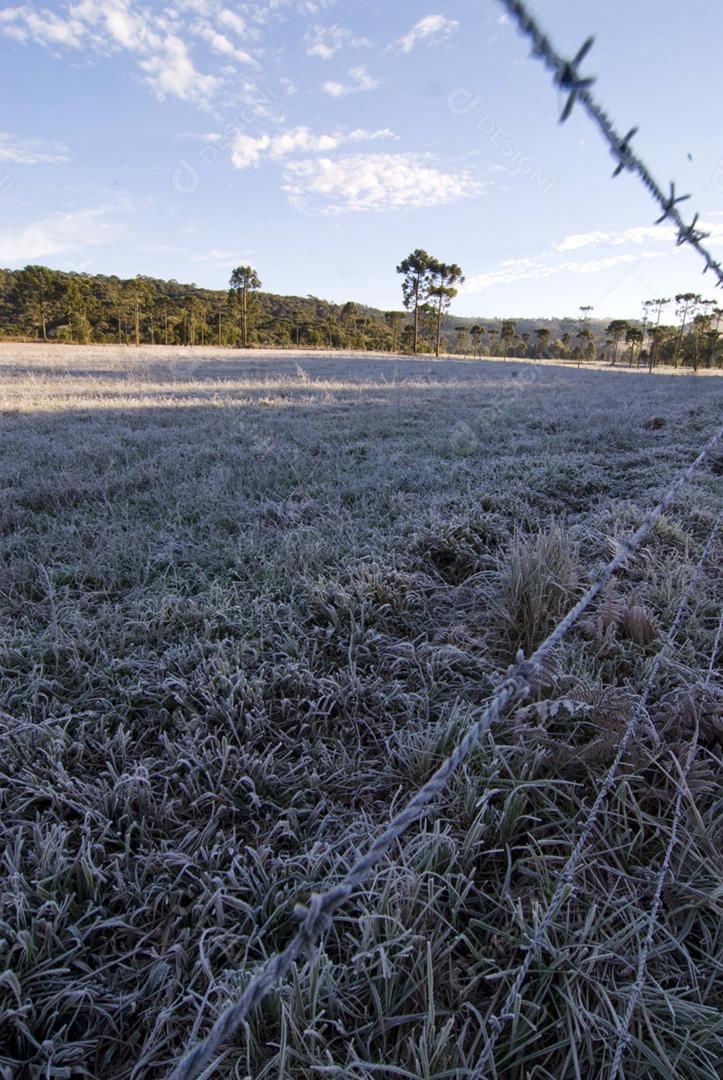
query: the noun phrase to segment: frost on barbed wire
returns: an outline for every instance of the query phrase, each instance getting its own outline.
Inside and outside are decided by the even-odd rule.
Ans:
[[[554,76],[554,82],[568,96],[560,118],[563,123],[569,118],[576,104],[580,104],[596,124],[608,144],[617,163],[613,177],[617,177],[624,171],[636,173],[662,210],[656,224],[669,220],[677,227],[677,245],[687,244],[695,249],[705,262],[704,273],[711,269],[717,278],[718,285],[723,286],[723,267],[702,243],[709,235],[698,228],[699,214],[695,213],[691,222],[686,221],[677,207],[691,196],[676,194],[675,182],[671,182],[668,195],[660,186],[643,160],[633,151],[631,143],[639,128],[633,127],[624,136],[620,135],[607,114],[591,92],[596,78],[582,75],[579,69],[594,44],[594,37],[588,38],[572,60],[566,60],[556,49],[522,0],[500,0],[521,31],[532,40],[532,56],[542,60]]]

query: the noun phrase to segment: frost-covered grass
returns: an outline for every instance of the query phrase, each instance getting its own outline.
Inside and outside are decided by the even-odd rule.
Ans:
[[[584,370],[538,365],[351,357],[0,346],[0,846],[0,1075],[11,1077],[157,1078],[294,929],[293,906],[335,879],[373,832],[431,773],[520,647],[533,648],[577,596],[597,561],[632,529],[720,423],[723,384],[718,379]],[[218,1077],[465,1080],[482,1048],[482,1020],[499,1009],[530,931],[539,919],[720,508],[721,455],[708,463],[596,609],[559,650],[557,683],[491,733],[434,813],[346,909],[315,961],[265,1003],[219,1064]],[[606,1077],[617,1018],[625,1010],[690,739],[699,740],[660,920],[625,1062],[626,1077],[714,1078],[721,1067],[721,695],[708,671],[720,613],[719,542],[657,683],[646,723],[604,813],[576,885],[525,985],[518,1013],[496,1045],[495,1075],[517,1079]]]

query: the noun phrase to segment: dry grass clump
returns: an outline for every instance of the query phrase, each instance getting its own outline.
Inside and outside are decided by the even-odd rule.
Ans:
[[[577,550],[569,534],[558,523],[549,528],[529,536],[516,532],[507,551],[498,559],[492,613],[498,620],[511,648],[515,652],[520,648],[529,654],[539,644],[574,602],[582,579]]]
[[[696,452],[721,414],[717,380],[608,374],[517,365],[320,357],[218,356],[188,366],[123,350],[47,356],[35,348],[0,354],[0,481],[5,493],[0,534],[0,1075],[9,1080],[155,1080],[292,932],[294,904],[335,881],[377,828],[447,755],[516,649],[536,643],[586,585],[590,570]],[[483,1023],[502,1001],[596,791],[715,517],[721,480],[705,468],[611,593],[558,652],[556,680],[489,734],[433,814],[353,900],[313,962],[265,1003],[217,1065],[218,1077],[287,1080],[470,1077],[483,1044]],[[648,716],[600,820],[576,883],[525,983],[519,1009],[495,1049],[495,1075],[516,1080],[605,1076],[617,1021],[627,1002],[657,873],[672,828],[674,795],[691,736],[698,742],[645,988],[632,1025],[626,1077],[708,1080],[718,1075],[723,1048],[720,1015],[720,695],[708,673],[721,602],[712,558],[651,699]],[[656,413],[668,418],[663,432],[641,426]]]

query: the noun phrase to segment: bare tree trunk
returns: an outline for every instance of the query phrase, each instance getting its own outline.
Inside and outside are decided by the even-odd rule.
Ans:
[[[418,352],[419,324],[419,287],[417,286],[415,293],[415,306],[414,329],[414,334],[413,349],[415,356]]]
[[[674,361],[674,366],[677,370],[679,366],[682,348],[683,339],[687,321],[687,311],[684,315],[679,335],[677,340]]]

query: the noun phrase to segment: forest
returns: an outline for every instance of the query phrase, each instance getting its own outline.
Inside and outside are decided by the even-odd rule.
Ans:
[[[385,311],[352,301],[338,304],[312,296],[284,296],[264,291],[258,274],[252,267],[239,267],[231,272],[228,290],[218,290],[140,275],[130,279],[54,269],[33,265],[17,270],[0,270],[0,339],[85,344],[309,348],[473,356],[500,356],[539,360],[599,361],[652,368],[662,364],[695,369],[723,367],[723,308],[698,294],[682,293],[671,299],[652,299],[644,304],[642,320],[592,318],[593,307],[584,306],[577,316],[543,319],[462,318],[451,315],[449,308],[464,278],[457,264],[443,264],[419,248],[396,268],[402,279],[403,303],[399,310]]]

